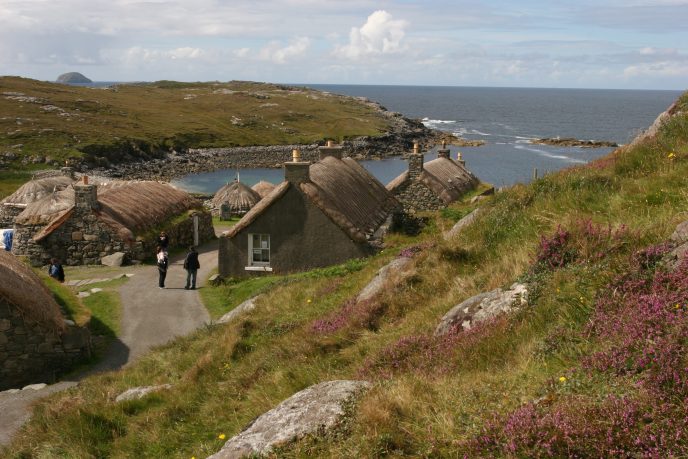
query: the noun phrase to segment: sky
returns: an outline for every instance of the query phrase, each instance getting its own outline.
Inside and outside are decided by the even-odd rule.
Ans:
[[[537,0],[487,1],[465,0],[145,0],[0,0],[0,75],[15,75],[53,82],[62,73],[76,71],[95,81],[214,81],[247,80],[279,83],[537,87],[687,90],[688,86],[688,0]]]

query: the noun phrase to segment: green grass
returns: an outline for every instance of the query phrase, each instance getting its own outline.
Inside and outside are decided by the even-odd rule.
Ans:
[[[80,159],[86,156],[96,162],[118,161],[125,156],[143,158],[158,157],[171,149],[312,143],[326,139],[340,140],[363,135],[375,136],[387,131],[390,124],[381,114],[351,97],[328,95],[309,89],[286,88],[278,85],[245,82],[211,83],[186,83],[164,82],[123,85],[108,89],[99,89],[69,86],[14,77],[0,77],[0,92],[20,93],[37,99],[21,100],[0,97],[0,115],[0,139],[0,149],[14,152],[21,157],[41,156],[60,166],[65,160]],[[12,163],[12,169],[24,169],[18,159]],[[46,110],[45,106],[54,106],[60,109]]]
[[[607,346],[585,333],[597,295],[608,281],[626,272],[631,255],[643,247],[666,240],[678,223],[688,218],[688,116],[671,121],[655,140],[588,165],[549,175],[527,186],[519,185],[479,203],[484,209],[475,223],[448,242],[438,235],[453,224],[456,214],[435,215],[418,238],[396,235],[388,238],[384,252],[366,260],[277,280],[263,293],[254,311],[229,325],[208,327],[160,348],[120,372],[91,378],[69,393],[58,394],[39,404],[35,416],[7,452],[8,457],[129,457],[204,457],[220,450],[219,434],[236,435],[251,421],[297,391],[317,382],[338,379],[369,379],[374,385],[336,432],[287,444],[275,454],[280,457],[455,457],[470,453],[464,443],[480,434],[490,421],[534,400],[543,409],[568,397],[598,401],[610,395],[636,394],[640,389],[632,377],[592,376],[571,370],[580,367],[583,358]],[[527,279],[531,286],[530,306],[459,337],[451,348],[434,344],[433,332],[441,317],[452,307],[472,295],[510,284],[518,279]],[[315,325],[342,316],[342,308],[401,248],[409,244],[422,244],[426,248],[414,257],[410,275],[391,284],[382,295],[366,307],[350,310],[341,328],[325,333]],[[559,225],[572,231],[574,248],[589,259],[555,270],[532,269],[540,237],[553,234]],[[215,317],[265,288],[274,278],[266,277],[200,291],[216,297]],[[618,246],[603,245],[602,255],[577,227],[588,219],[604,228],[629,227]],[[113,397],[131,386],[172,383],[173,389],[132,404],[113,404]],[[461,202],[452,208],[461,213],[470,205]]]

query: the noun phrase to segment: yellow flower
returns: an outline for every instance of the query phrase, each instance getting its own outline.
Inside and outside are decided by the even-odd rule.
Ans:
[[[668,158],[671,159],[675,158],[675,154],[674,152],[670,152],[668,155]]]
[[[566,382],[567,378],[563,376],[562,375],[559,379],[560,382],[562,383]]]
[[[226,436],[223,432],[222,434],[218,435],[218,439],[223,440],[227,437]]]
[[[311,299],[309,299],[308,298],[307,303],[311,303]]]

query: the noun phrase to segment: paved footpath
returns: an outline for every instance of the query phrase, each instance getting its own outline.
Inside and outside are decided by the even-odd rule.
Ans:
[[[103,360],[86,372],[76,376],[67,381],[62,381],[39,390],[29,389],[14,393],[0,391],[0,446],[8,444],[15,433],[31,417],[31,404],[37,400],[70,387],[77,385],[79,380],[98,372],[118,369],[132,362],[153,347],[164,344],[173,339],[190,333],[210,321],[208,313],[202,303],[197,290],[185,290],[186,272],[183,268],[184,252],[171,260],[164,289],[158,289],[158,271],[156,266],[147,266],[136,269],[133,277],[120,288],[122,304],[122,317],[120,338],[111,345]],[[217,265],[218,241],[215,240],[199,248],[199,260],[202,268],[198,271],[197,289],[204,287],[204,281]]]

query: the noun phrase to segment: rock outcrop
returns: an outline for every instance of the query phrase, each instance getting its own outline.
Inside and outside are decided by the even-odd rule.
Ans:
[[[668,264],[671,269],[677,269],[684,259],[688,257],[688,221],[684,221],[683,223],[679,224],[671,236],[669,242],[673,248],[673,249],[666,257]]]
[[[373,279],[364,287],[356,298],[356,302],[366,301],[369,300],[379,293],[384,289],[387,282],[392,276],[400,272],[410,263],[411,259],[407,257],[400,257],[393,260],[378,271]]]
[[[468,226],[473,223],[481,211],[481,208],[477,208],[462,218],[449,230],[445,232],[443,236],[446,241],[456,236],[464,227]]]
[[[221,324],[228,323],[232,321],[237,317],[242,314],[246,312],[252,311],[256,306],[256,301],[260,295],[258,295],[248,299],[240,304],[232,310],[225,314],[220,318],[218,319],[216,323]]]
[[[298,392],[271,410],[255,419],[246,429],[226,442],[222,449],[207,459],[228,459],[267,454],[276,446],[290,442],[309,434],[320,432],[336,426],[345,413],[344,406],[363,390],[370,388],[370,383],[363,381],[338,380],[321,383]]]
[[[500,288],[474,296],[453,307],[442,319],[435,331],[435,335],[443,335],[448,333],[456,327],[460,326],[466,331],[476,324],[496,316],[500,314],[516,310],[527,303],[527,288],[524,284],[514,283],[509,289],[503,290]]]
[[[69,73],[62,74],[55,80],[59,83],[70,84],[77,84],[92,83],[92,80],[86,77],[82,74],[77,72],[67,72]]]
[[[172,386],[169,384],[165,384],[161,385],[153,386],[138,387],[129,389],[116,397],[115,401],[118,402],[141,399],[147,395],[151,393],[157,392],[170,389]]]
[[[547,138],[533,139],[529,142],[532,144],[548,145],[566,147],[598,148],[607,147],[615,148],[619,146],[616,142],[607,141],[585,140],[581,140],[573,138],[564,138],[556,137],[554,138]]]

